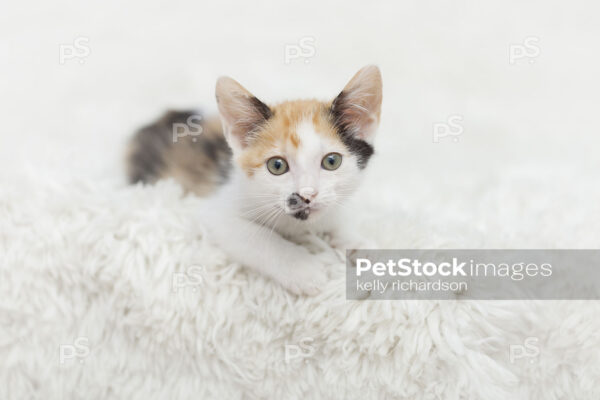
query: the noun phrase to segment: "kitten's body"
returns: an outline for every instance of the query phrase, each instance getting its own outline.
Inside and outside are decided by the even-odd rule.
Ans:
[[[209,195],[226,182],[229,176],[231,168],[231,151],[223,135],[222,125],[218,117],[205,121],[198,112],[188,111],[169,111],[158,120],[138,131],[131,143],[128,156],[128,175],[131,182],[153,183],[164,178],[174,178],[179,182],[189,191],[201,196]],[[187,132],[192,132],[195,127],[188,124],[196,124],[201,121],[201,130],[198,135],[178,135],[177,126],[187,125]],[[175,129],[175,139],[172,135]]]
[[[208,224],[212,238],[238,262],[262,272],[296,293],[316,294],[326,277],[317,259],[304,248],[286,239],[306,232],[335,231],[339,224],[339,204],[353,192],[373,151],[372,140],[379,118],[381,99],[381,78],[377,67],[366,67],[361,70],[332,102],[309,100],[285,102],[268,107],[231,78],[221,78],[217,84],[217,98],[223,128],[216,120],[202,120],[202,133],[183,136],[173,133],[175,128],[194,133],[195,114],[171,112],[155,123],[140,130],[133,140],[129,154],[129,177],[132,182],[141,181],[151,183],[161,178],[172,177],[179,181],[187,190],[208,198],[206,206],[200,211],[204,223]]]

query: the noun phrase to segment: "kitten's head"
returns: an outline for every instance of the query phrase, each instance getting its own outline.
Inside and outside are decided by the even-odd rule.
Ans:
[[[219,78],[216,88],[216,96],[226,138],[234,154],[234,164],[243,171],[249,201],[267,209],[275,208],[299,220],[313,219],[330,206],[338,204],[357,187],[361,173],[373,153],[373,140],[379,120],[382,97],[382,83],[380,71],[376,66],[368,66],[361,69],[350,81],[336,98],[328,102],[312,100],[289,101],[268,107],[233,79],[226,77]]]

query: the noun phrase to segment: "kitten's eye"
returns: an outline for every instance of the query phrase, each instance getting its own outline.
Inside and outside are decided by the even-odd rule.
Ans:
[[[281,175],[288,171],[288,165],[286,161],[282,158],[280,157],[271,157],[267,162],[267,170],[274,175]]]
[[[322,167],[327,170],[336,170],[341,165],[342,161],[342,156],[338,153],[328,153],[322,160]]]

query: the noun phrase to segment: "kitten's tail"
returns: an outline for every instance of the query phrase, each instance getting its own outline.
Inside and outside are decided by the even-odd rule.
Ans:
[[[127,155],[127,173],[130,183],[142,182],[147,183],[153,183],[163,178],[173,178],[183,185],[186,190],[202,195],[209,193],[216,187],[227,179],[230,168],[231,152],[222,134],[221,126],[219,120],[204,120],[200,113],[192,111],[169,111],[153,123],[141,128],[131,140]]]

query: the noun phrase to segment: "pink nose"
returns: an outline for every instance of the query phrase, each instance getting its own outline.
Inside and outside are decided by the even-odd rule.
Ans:
[[[304,188],[300,188],[299,192],[300,196],[306,199],[310,200],[314,200],[318,194],[318,192],[315,188],[309,187],[302,187]]]

